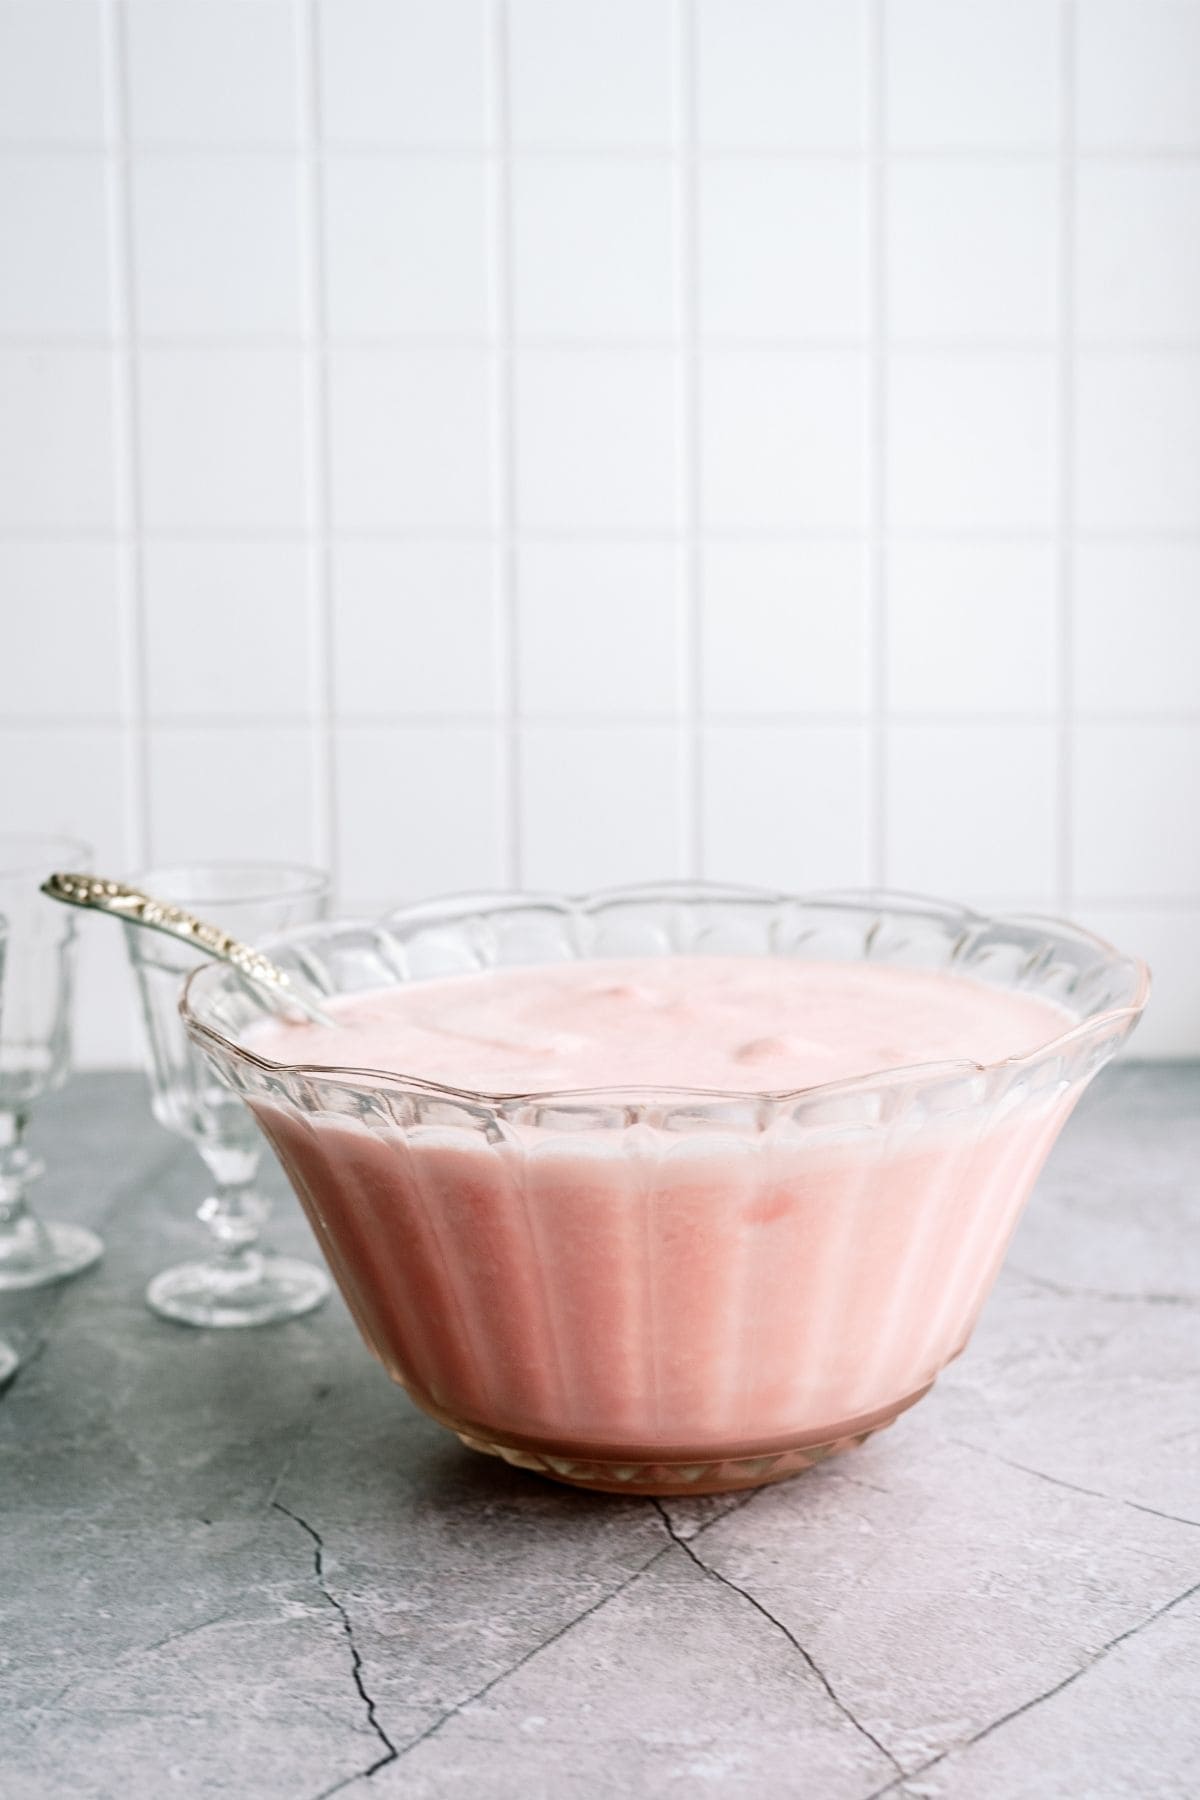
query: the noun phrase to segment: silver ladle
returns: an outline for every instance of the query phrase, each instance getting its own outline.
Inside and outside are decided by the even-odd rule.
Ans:
[[[230,964],[262,993],[274,1012],[286,1014],[293,1007],[315,1023],[335,1027],[336,1021],[313,999],[296,987],[288,974],[258,950],[241,942],[218,926],[201,920],[173,903],[158,900],[126,884],[87,873],[54,872],[41,884],[41,892],[54,900],[106,914],[176,938],[207,955]]]

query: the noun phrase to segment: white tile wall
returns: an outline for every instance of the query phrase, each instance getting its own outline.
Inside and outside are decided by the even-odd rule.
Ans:
[[[327,424],[331,522],[337,530],[443,531],[457,529],[485,530],[492,522],[494,482],[492,448],[492,370],[487,352],[481,349],[340,347],[330,351],[327,361]]]
[[[675,185],[671,166],[664,158],[548,154],[514,157],[512,172],[513,293],[514,328],[519,337],[550,336],[585,340],[670,336],[677,328],[677,284],[674,250]]]
[[[141,521],[149,533],[177,530],[301,530],[305,524],[307,487],[303,356],[297,348],[183,347],[145,349],[137,359],[136,383]]]
[[[756,339],[823,338],[842,341],[864,335],[867,317],[867,184],[864,160],[820,158],[766,160],[713,155],[702,161],[698,255],[700,328],[708,336]]]
[[[331,144],[366,144],[372,146],[482,146],[487,141],[489,108],[487,0],[324,0],[318,0],[316,56],[320,67],[320,101],[323,138]]]
[[[211,336],[228,340],[299,332],[304,320],[299,230],[301,187],[293,161],[264,153],[262,152],[142,154],[132,159],[133,257],[132,307],[141,333],[151,339]]]
[[[1069,911],[1155,961],[1159,991],[1139,1044],[1155,1054],[1200,1053],[1200,234],[1200,0],[359,0],[0,0],[0,755],[0,827],[75,830],[115,869],[178,856],[268,854],[330,863],[348,907],[480,884],[571,885],[686,872],[793,884],[881,882]],[[132,1056],[117,942],[86,930],[80,1053],[94,1063]]]
[[[1060,44],[1053,7],[1041,0],[952,0],[890,0],[884,8],[884,51],[885,127],[888,144],[895,149],[955,148],[1045,151],[1056,146],[1061,122]]]
[[[489,272],[487,250],[487,165],[482,155],[389,155],[331,152],[323,167],[326,268],[325,295],[329,329],[336,337],[413,335],[454,338],[484,335],[490,324]]]
[[[514,506],[518,527],[537,532],[670,530],[678,520],[681,447],[677,422],[678,361],[668,350],[598,348],[521,350],[515,357]]]
[[[1056,369],[1051,355],[1007,349],[996,351],[896,351],[890,359],[887,399],[887,520],[898,530],[1007,531],[1037,532],[1054,523],[1056,492]]]
[[[757,347],[749,350],[714,349],[705,357],[700,382],[700,513],[714,529],[816,530],[861,529],[866,517],[867,475],[866,356],[840,350],[798,352]]]

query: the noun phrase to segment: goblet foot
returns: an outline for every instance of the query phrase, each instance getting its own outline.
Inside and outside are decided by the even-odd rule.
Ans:
[[[97,1261],[103,1252],[103,1243],[95,1233],[82,1226],[40,1220],[26,1214],[14,1230],[0,1238],[0,1290],[28,1289],[51,1284],[79,1274]]]
[[[147,1285],[146,1300],[152,1310],[170,1320],[204,1328],[233,1328],[263,1325],[303,1316],[324,1302],[331,1287],[322,1269],[299,1259],[267,1255],[256,1258],[255,1271],[249,1279],[217,1258],[176,1265],[160,1273]]]

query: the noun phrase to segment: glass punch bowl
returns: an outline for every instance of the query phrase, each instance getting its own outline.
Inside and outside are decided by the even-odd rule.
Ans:
[[[1078,927],[1033,917],[989,917],[934,901],[880,894],[793,896],[696,884],[669,884],[574,897],[510,894],[468,896],[401,909],[378,921],[305,926],[271,948],[294,976],[330,996],[496,967],[586,958],[726,954],[897,964],[940,971],[1050,999],[1066,1011],[1062,1031],[1032,1051],[985,1067],[966,1060],[901,1068],[788,1093],[751,1094],[670,1088],[505,1095],[461,1091],[408,1074],[274,1063],[245,1047],[261,1006],[235,970],[212,964],[191,976],[182,1004],[189,1031],[249,1107],[279,1156],[368,1346],[413,1400],[473,1447],[582,1488],[655,1494],[720,1492],[784,1478],[863,1440],[920,1399],[967,1342],[1043,1161],[1082,1091],[1133,1028],[1148,993],[1146,968]]]

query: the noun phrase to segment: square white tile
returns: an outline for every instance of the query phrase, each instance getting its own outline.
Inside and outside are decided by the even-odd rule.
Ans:
[[[525,350],[516,358],[516,498],[518,521],[523,528],[560,530],[623,529],[669,530],[676,520],[679,502],[679,445],[677,441],[677,360],[671,353],[648,350]]]
[[[892,162],[887,175],[886,222],[887,321],[891,334],[904,338],[996,338],[1009,341],[1052,336],[1056,326],[1057,174],[1051,162],[1004,162],[963,158]]]
[[[150,540],[144,548],[143,561],[147,708],[157,721],[197,719],[304,720],[315,712],[310,551],[301,543]]]
[[[111,277],[105,166],[101,158],[67,153],[42,152],[26,154],[9,153],[0,158],[0,242],[4,247],[4,278],[0,285],[0,332],[47,336],[58,332],[103,335],[112,328]]]
[[[573,718],[601,715],[672,718],[680,712],[682,678],[681,559],[678,547],[663,543],[529,543],[519,550],[517,588],[518,694],[521,713]]]
[[[710,528],[838,529],[859,527],[864,521],[866,486],[866,360],[856,352],[706,351],[701,370],[701,484],[703,521]]]
[[[327,140],[334,143],[438,145],[479,145],[487,133],[487,8],[483,0],[318,0],[322,127]]]
[[[866,330],[866,180],[864,166],[852,161],[775,161],[711,156],[700,159],[700,315],[702,331],[711,336],[850,339]]]
[[[856,725],[795,726],[711,726],[703,733],[703,867],[706,878],[801,890],[854,886],[867,880],[868,761],[866,732]]]
[[[515,328],[520,336],[666,336],[676,328],[674,209],[674,171],[666,158],[524,156],[514,159],[512,181]]]
[[[203,527],[261,530],[296,528],[306,523],[306,452],[302,353],[294,350],[257,349],[146,349],[139,358],[142,487],[144,519],[149,530]]]
[[[142,154],[132,162],[134,221],[133,244],[136,318],[141,332],[150,336],[205,334],[228,336],[299,332],[304,321],[300,240],[301,197],[299,168],[292,160],[264,154]]]
[[[1052,713],[1056,702],[1058,624],[1055,550],[1051,544],[1010,542],[913,542],[894,543],[889,549],[886,570],[887,614],[886,632],[888,705],[897,713],[945,713],[982,716],[997,713]]]
[[[341,529],[486,529],[493,521],[492,366],[485,351],[440,349],[403,350],[342,348],[330,356],[330,444],[334,524]]]
[[[533,888],[574,890],[684,874],[683,797],[680,731],[672,725],[631,726],[527,726],[520,735],[518,757],[521,798],[522,885]]]
[[[150,861],[158,863],[234,860],[313,862],[316,851],[312,733],[305,728],[275,725],[270,727],[156,728],[149,732]]]
[[[1077,86],[1077,131],[1080,144],[1089,148],[1200,149],[1200,10],[1189,0],[1089,0],[1078,9]]]
[[[338,875],[340,892],[351,897],[376,896],[388,904],[444,893],[496,888],[503,884],[501,825],[503,803],[498,733],[485,726],[414,726],[394,729],[342,728],[333,742],[340,846]]]
[[[123,784],[124,754],[121,728],[108,724],[83,727],[0,729],[0,767],[7,773],[0,794],[0,831],[59,834],[85,840],[92,848],[97,869],[120,869],[128,864],[129,848]]]
[[[52,350],[0,349],[0,528],[24,530],[109,529],[116,516],[113,362],[107,351],[60,348]]]
[[[1200,835],[1196,830],[1196,797],[1200,790],[1200,725],[1113,724],[1082,724],[1075,730],[1073,756],[1073,878],[1076,893],[1096,901],[1194,900],[1200,892]]]
[[[126,0],[127,77],[131,134],[138,144],[288,144],[297,140],[300,85],[298,58],[299,8],[284,0]]]
[[[1050,901],[1054,891],[1056,822],[1056,732],[1052,725],[895,725],[888,729],[886,789],[886,885],[954,900]]]
[[[888,143],[898,148],[1053,148],[1058,133],[1058,11],[1041,0],[936,0],[890,0],[884,11],[885,120]]]
[[[901,529],[1041,529],[1054,522],[1056,491],[1055,448],[1056,376],[1054,358],[1045,354],[1015,351],[938,354],[899,351],[891,358],[888,381],[886,499],[889,523]]]
[[[508,54],[512,140],[518,146],[640,146],[669,144],[675,136],[673,10],[670,0],[608,0],[600,7],[591,0],[512,0],[508,10]]]
[[[804,715],[861,712],[867,704],[869,644],[865,548],[856,544],[719,543],[707,545],[703,553],[701,615],[702,705],[709,714]]]
[[[0,541],[0,611],[4,619],[4,649],[0,661],[0,715],[12,721],[51,716],[78,721],[119,719],[123,709],[124,679],[119,583],[121,574],[117,549],[110,543]]]
[[[700,0],[697,13],[698,124],[701,143],[709,147],[796,149],[843,149],[859,147],[865,140],[867,99],[867,11],[861,0],[714,0]]]
[[[1075,551],[1074,643],[1075,647],[1075,701],[1078,708],[1112,712],[1192,712],[1200,716],[1200,545],[1186,542],[1109,543],[1080,544]]]
[[[1134,341],[1148,339],[1195,339],[1200,318],[1200,167],[1191,162],[1080,161],[1077,177],[1077,232],[1078,236],[1077,325],[1082,337]]]
[[[458,716],[495,717],[499,709],[499,642],[495,551],[488,544],[344,542],[334,548],[332,612],[335,715],[342,721],[368,717],[381,721]]]
[[[1076,517],[1083,529],[1200,530],[1200,355],[1193,353],[1095,353],[1080,355],[1077,366],[1076,457]]]
[[[1200,908],[1110,908],[1084,905],[1077,913],[1082,923],[1124,952],[1142,957],[1149,965],[1153,984],[1149,1003],[1130,1043],[1130,1055],[1140,1058],[1195,1057],[1200,1040],[1200,956],[1196,955],[1200,936]]]
[[[91,0],[6,0],[0,11],[0,140],[28,144],[76,144],[100,142],[107,130],[104,84],[103,11]]]
[[[487,168],[482,156],[394,157],[340,153],[327,157],[324,166],[325,273],[329,330],[336,336],[416,334],[432,336],[482,335],[490,322]]]

